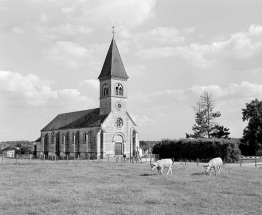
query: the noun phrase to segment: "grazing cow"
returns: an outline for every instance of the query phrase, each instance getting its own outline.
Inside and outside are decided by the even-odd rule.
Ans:
[[[150,163],[151,167],[151,171],[155,170],[156,168],[158,169],[158,173],[160,172],[163,176],[163,170],[164,168],[168,168],[167,176],[168,175],[170,171],[172,175],[172,165],[173,163],[171,159],[163,159],[152,163]]]
[[[210,170],[210,174],[209,175],[211,176],[212,169],[214,169],[215,173],[216,176],[218,172],[219,174],[220,172],[220,170],[223,164],[223,162],[221,158],[219,157],[215,158],[213,158],[213,159],[209,161],[208,165],[204,166],[206,168],[206,172],[209,172]]]

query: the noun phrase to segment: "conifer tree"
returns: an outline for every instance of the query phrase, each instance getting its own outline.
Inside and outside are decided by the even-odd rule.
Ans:
[[[195,113],[195,125],[194,123],[192,129],[194,132],[194,134],[186,134],[187,139],[188,138],[190,137],[195,138],[213,138],[211,137],[222,138],[220,137],[228,138],[229,133],[229,129],[224,127],[225,126],[219,126],[215,119],[221,116],[221,113],[218,111],[214,111],[215,104],[215,100],[213,98],[213,94],[209,92],[204,92],[200,97],[199,102],[198,100],[197,105],[192,107]]]

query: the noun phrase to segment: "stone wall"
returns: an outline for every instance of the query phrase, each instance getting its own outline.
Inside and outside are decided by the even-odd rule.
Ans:
[[[91,128],[71,129],[62,130],[48,131],[41,132],[41,142],[38,142],[36,148],[38,156],[42,154],[43,152],[47,155],[51,156],[56,155],[62,156],[66,155],[74,156],[79,154],[81,156],[86,156],[88,152],[88,154],[97,153],[97,145],[96,141],[97,135],[100,129],[99,127],[95,127]],[[89,136],[85,142],[85,135]],[[79,134],[75,136],[75,141],[73,134]],[[65,135],[65,141],[63,140]],[[92,140],[87,140],[90,138]]]

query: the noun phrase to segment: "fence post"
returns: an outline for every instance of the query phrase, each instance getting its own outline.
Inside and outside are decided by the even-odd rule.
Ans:
[[[186,164],[186,157],[185,159],[185,166]]]
[[[242,166],[242,162],[241,157],[240,155],[239,158],[240,168]]]
[[[79,154],[78,156],[78,163],[79,161]]]
[[[255,158],[255,167],[257,167],[256,155]]]
[[[199,165],[199,159],[197,157],[197,165]]]
[[[17,163],[17,153],[16,155],[16,165]]]

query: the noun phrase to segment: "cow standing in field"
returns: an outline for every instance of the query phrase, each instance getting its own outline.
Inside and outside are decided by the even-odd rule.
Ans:
[[[221,168],[223,164],[223,162],[221,158],[219,157],[216,158],[213,158],[213,159],[209,161],[208,165],[204,166],[206,168],[206,172],[209,172],[210,170],[210,174],[209,175],[211,176],[212,169],[214,169],[215,173],[216,176],[219,172],[220,173]]]
[[[152,163],[150,163],[151,167],[151,171],[155,170],[156,168],[158,169],[158,173],[160,172],[163,176],[163,170],[164,168],[168,168],[167,176],[168,175],[170,171],[172,175],[172,167],[173,161],[170,159],[163,159]]]

